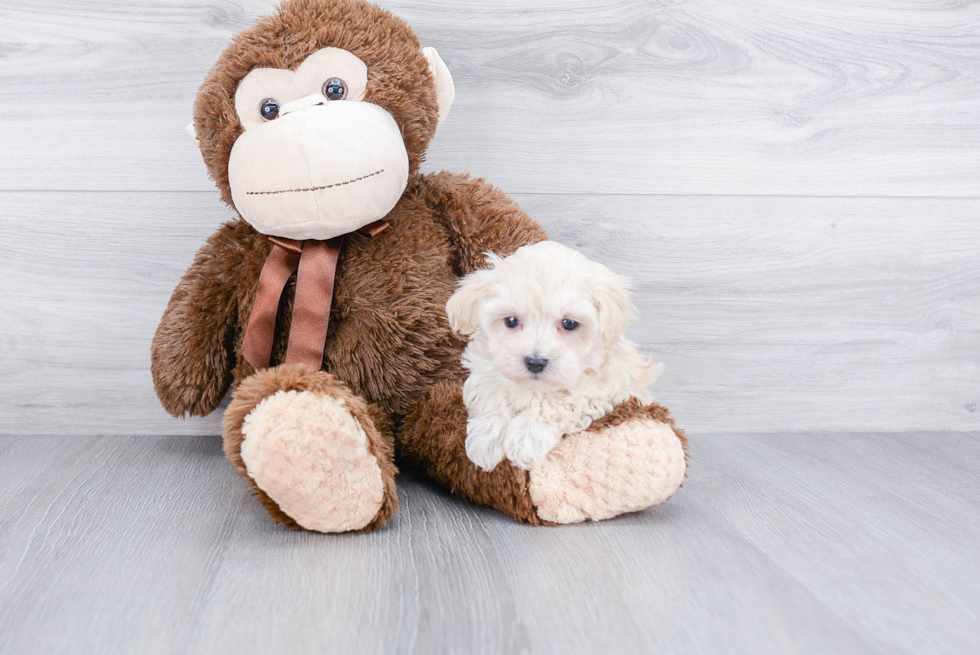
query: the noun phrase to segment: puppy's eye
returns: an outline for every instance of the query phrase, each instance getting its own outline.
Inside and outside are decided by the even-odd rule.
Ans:
[[[512,316],[504,318],[504,322],[505,326],[512,329],[518,327],[520,323],[519,318]]]
[[[565,331],[573,331],[579,327],[579,322],[571,319],[562,319],[561,326]]]

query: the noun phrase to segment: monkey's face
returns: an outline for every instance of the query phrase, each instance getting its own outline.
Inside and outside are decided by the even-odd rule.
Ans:
[[[270,68],[255,68],[242,80],[235,95],[235,109],[244,131],[232,147],[228,165],[228,177],[234,203],[242,217],[262,233],[297,239],[327,239],[347,233],[385,216],[395,205],[407,185],[408,155],[397,123],[385,109],[363,100],[367,84],[367,67],[355,54],[328,46],[310,56],[294,71]]]
[[[237,36],[218,60],[199,91],[195,105],[194,127],[205,162],[225,201],[262,234],[299,239],[327,239],[353,231],[387,215],[401,198],[410,176],[416,173],[437,124],[445,118],[455,96],[449,71],[433,48],[422,48],[408,25],[375,5],[355,0],[288,0],[273,14]]]

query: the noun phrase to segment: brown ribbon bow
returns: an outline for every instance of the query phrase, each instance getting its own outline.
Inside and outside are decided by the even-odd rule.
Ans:
[[[284,288],[293,273],[297,275],[294,300],[285,363],[302,363],[316,370],[321,369],[332,300],[336,268],[345,235],[326,240],[312,240],[300,241],[277,237],[268,237],[274,246],[260,273],[256,295],[242,347],[243,356],[256,369],[269,368],[271,361],[277,313]],[[376,221],[355,232],[370,239],[389,226],[386,221]]]

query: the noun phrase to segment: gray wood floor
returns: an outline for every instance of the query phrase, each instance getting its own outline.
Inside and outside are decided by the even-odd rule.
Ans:
[[[647,652],[720,653],[975,653],[980,651],[980,484],[980,434],[894,434],[694,437],[691,474],[680,494],[661,507],[603,523],[554,528],[524,527],[495,512],[465,505],[412,476],[400,477],[401,512],[388,528],[375,534],[331,536],[293,532],[273,526],[223,458],[215,437],[0,437],[0,651],[7,653],[394,653]]]

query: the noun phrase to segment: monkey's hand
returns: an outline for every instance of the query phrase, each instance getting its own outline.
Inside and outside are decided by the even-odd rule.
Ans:
[[[236,270],[242,250],[232,223],[221,227],[204,245],[174,291],[156,332],[151,347],[151,368],[156,392],[164,408],[174,416],[195,415],[204,416],[216,409],[231,383],[234,358],[238,296]]]

